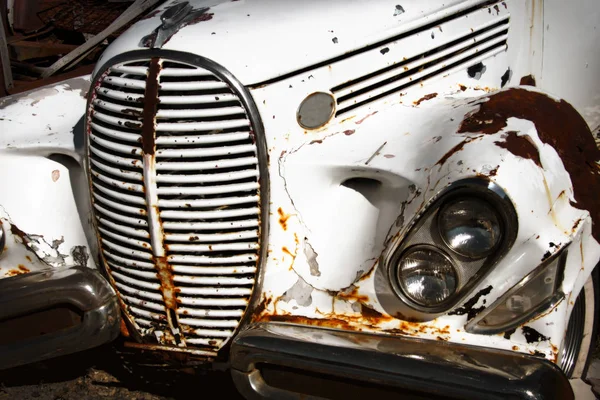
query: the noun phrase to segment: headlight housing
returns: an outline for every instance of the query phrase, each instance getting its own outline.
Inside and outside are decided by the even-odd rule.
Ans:
[[[432,319],[447,311],[464,298],[471,288],[485,276],[496,262],[506,253],[514,241],[517,230],[517,217],[512,203],[501,189],[492,182],[481,179],[470,179],[456,183],[433,199],[423,214],[419,216],[401,242],[392,244],[384,260],[389,284],[399,302],[390,301],[388,297],[382,304],[395,314],[399,314],[406,318],[423,321]]]
[[[454,294],[456,290],[457,276],[455,267],[450,258],[439,250],[433,246],[413,246],[406,251],[400,258],[396,267],[396,278],[401,287],[402,291],[414,302],[424,307],[435,306],[442,303]]]
[[[559,253],[548,259],[491,305],[466,324],[465,330],[472,333],[483,334],[493,334],[507,331],[530,319],[541,311],[552,307],[565,297],[561,289],[561,285],[567,253],[566,248]]]
[[[502,237],[500,218],[497,213],[489,203],[477,198],[467,198],[447,202],[438,213],[438,224],[439,233],[446,247],[461,256],[472,259],[480,259],[492,254],[499,244]]]

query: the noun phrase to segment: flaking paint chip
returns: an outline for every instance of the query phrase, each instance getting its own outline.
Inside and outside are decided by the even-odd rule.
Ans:
[[[53,182],[56,182],[60,177],[60,171],[58,170],[53,170],[52,173],[52,178]]]

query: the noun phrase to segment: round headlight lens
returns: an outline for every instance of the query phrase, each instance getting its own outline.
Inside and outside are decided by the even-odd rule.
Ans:
[[[417,246],[407,250],[401,257],[397,264],[397,280],[401,289],[408,298],[420,306],[429,307],[435,306],[441,304],[455,293],[457,285],[457,280],[455,268],[449,258],[435,248],[430,246]]]
[[[439,232],[446,245],[457,254],[472,259],[480,259],[491,254],[501,240],[500,218],[494,208],[486,202],[478,199],[464,199],[452,202],[443,207],[440,211],[438,222]]]

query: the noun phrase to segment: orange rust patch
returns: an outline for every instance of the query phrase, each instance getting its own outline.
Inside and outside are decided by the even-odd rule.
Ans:
[[[173,272],[166,256],[162,257],[154,257],[154,263],[158,273],[157,273],[160,283],[161,292],[162,292],[166,307],[173,310],[177,309],[176,293],[180,291],[175,285],[173,278]]]
[[[10,277],[12,277],[13,276],[25,274],[30,272],[30,270],[23,265],[21,264],[20,263],[17,267],[17,268],[10,270],[4,275]]]
[[[418,100],[412,103],[418,106],[421,102],[429,100],[433,98],[437,97],[438,93],[434,92],[435,93],[428,94],[424,96]]]
[[[336,295],[337,298],[344,301],[354,301],[364,303],[369,303],[370,301],[369,297],[364,295],[359,295],[358,292],[358,287],[354,286],[351,292],[338,292]]]
[[[294,258],[295,258],[295,254],[292,254],[289,249],[285,246],[283,246],[282,249],[283,252]]]
[[[121,335],[127,338],[128,337],[130,337],[130,333],[124,320],[125,319],[121,319],[120,326],[120,331]]]
[[[519,347],[515,345],[516,346],[512,346],[512,350],[517,351],[519,350]]]
[[[288,220],[291,216],[291,214],[285,214],[281,207],[278,208],[279,219],[279,223],[283,230],[286,231],[287,229],[287,222]]]
[[[32,261],[31,257],[27,255],[27,256],[24,257],[30,262],[32,262]]]

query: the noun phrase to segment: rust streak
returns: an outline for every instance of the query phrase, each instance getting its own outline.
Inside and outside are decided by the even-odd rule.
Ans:
[[[463,150],[464,146],[473,140],[471,139],[473,138],[466,138],[451,149],[435,164],[438,165],[442,165],[452,156],[456,153]]]
[[[279,223],[283,230],[286,231],[287,229],[287,222],[288,220],[291,216],[291,214],[285,214],[281,207],[278,208],[279,219]]]
[[[173,273],[172,268],[169,264],[166,256],[161,257],[154,257],[154,263],[158,273],[158,277],[160,282],[161,289],[167,308],[171,309],[176,310],[177,306],[176,295],[179,289],[175,285],[173,278]]]
[[[437,97],[438,93],[434,93],[428,94],[424,96],[418,100],[413,103],[414,104],[417,106],[420,105],[421,102],[429,100],[433,98]]]
[[[355,124],[362,124],[365,120],[374,115],[379,111],[375,111],[367,115],[361,119],[355,122]]]
[[[144,108],[142,119],[142,148],[145,155],[154,155],[155,149],[155,116],[157,111],[159,86],[158,78],[161,68],[161,66],[158,58],[152,58],[149,66],[144,99]]]

